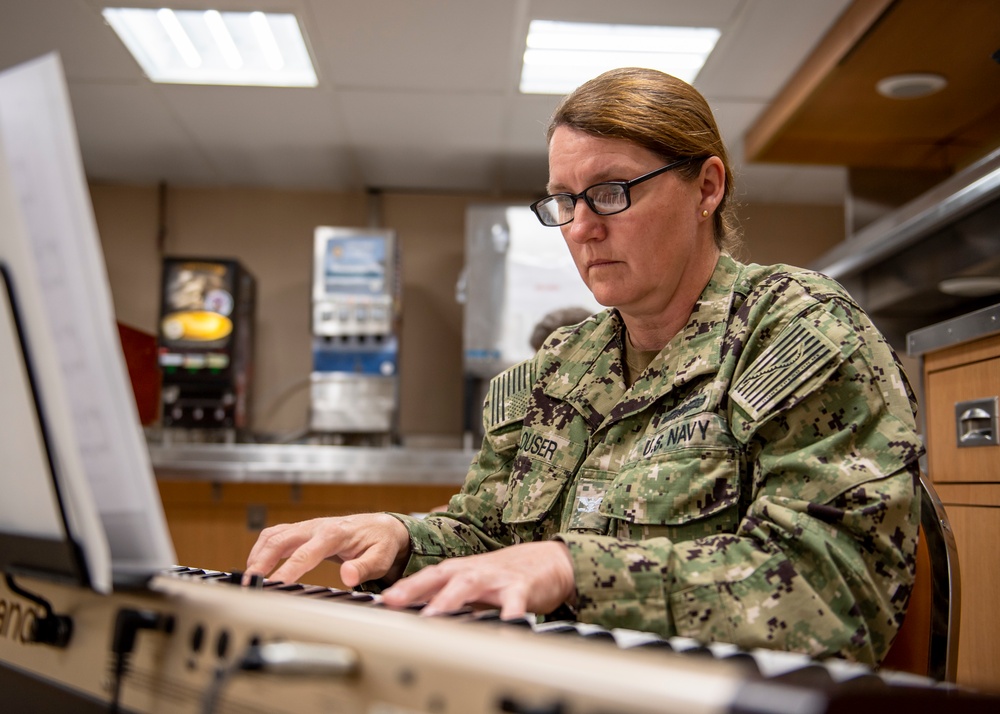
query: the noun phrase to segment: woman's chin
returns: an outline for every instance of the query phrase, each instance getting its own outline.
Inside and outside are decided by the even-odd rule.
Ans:
[[[614,307],[620,304],[624,296],[619,286],[608,284],[598,284],[589,287],[595,300],[601,305],[605,307]]]

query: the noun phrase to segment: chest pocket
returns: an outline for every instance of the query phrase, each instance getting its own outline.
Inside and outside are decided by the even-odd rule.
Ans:
[[[559,505],[566,490],[567,484],[583,460],[586,446],[569,441],[560,435],[524,428],[521,433],[518,449],[512,468],[502,515],[503,522],[511,526],[522,541],[545,539],[559,531]]]
[[[630,539],[665,537],[678,541],[735,531],[739,521],[739,499],[740,493],[739,450],[725,422],[716,414],[700,414],[667,424],[638,443],[605,494],[601,511],[612,519],[611,534]]]

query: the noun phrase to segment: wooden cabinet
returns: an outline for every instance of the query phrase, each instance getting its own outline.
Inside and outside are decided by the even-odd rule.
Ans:
[[[944,504],[953,529],[958,550],[961,581],[961,613],[959,641],[958,683],[1000,692],[1000,444],[959,447],[960,430],[957,425],[956,405],[967,401],[987,399],[1000,395],[1000,335],[992,335],[929,351],[923,355],[923,366],[928,474]]]
[[[179,564],[230,572],[244,569],[247,556],[261,529],[267,526],[319,517],[374,511],[425,512],[445,503],[460,488],[455,485],[216,483],[204,481],[162,481],[158,484]],[[338,566],[325,563],[302,579],[310,584],[343,588]]]
[[[1000,483],[1000,445],[995,441],[989,446],[959,447],[956,420],[956,404],[1000,395],[1000,334],[984,339],[935,351],[924,356],[925,413],[928,444],[928,471],[934,483]]]

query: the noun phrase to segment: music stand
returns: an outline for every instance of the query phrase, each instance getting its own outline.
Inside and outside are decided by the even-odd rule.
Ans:
[[[174,563],[175,558],[127,373],[115,322],[110,290],[81,160],[61,62],[54,53],[0,73],[0,384],[5,402],[0,417],[0,565],[7,574],[33,573],[110,594],[113,586],[136,587]]]

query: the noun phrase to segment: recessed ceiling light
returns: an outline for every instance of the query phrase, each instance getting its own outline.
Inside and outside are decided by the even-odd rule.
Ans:
[[[926,73],[912,73],[895,75],[883,78],[876,85],[876,90],[883,96],[894,99],[910,99],[928,96],[944,89],[947,85],[947,79],[941,75]]]
[[[719,39],[720,31],[715,28],[619,25],[532,20],[529,27],[520,83],[521,93],[565,94],[602,72],[619,67],[637,66],[660,70],[692,83]]]
[[[288,13],[232,12],[138,8],[104,8],[102,14],[152,81],[167,83],[309,87],[317,86],[317,77],[296,17]]]

